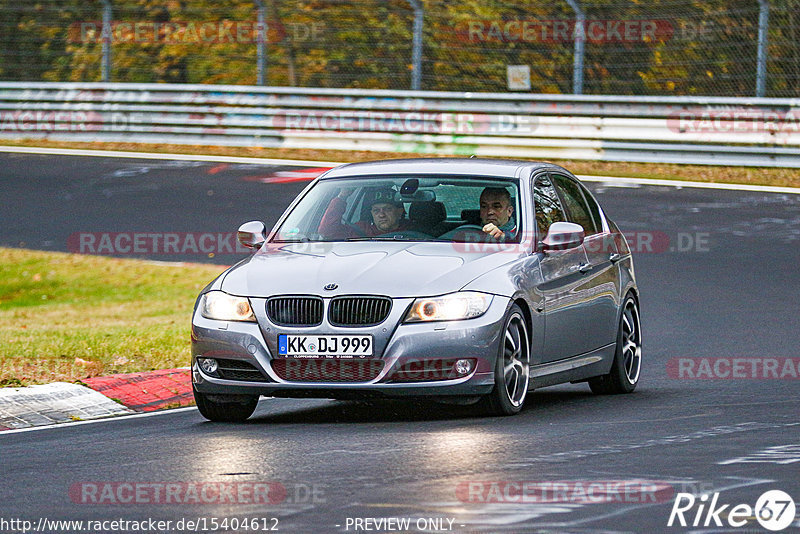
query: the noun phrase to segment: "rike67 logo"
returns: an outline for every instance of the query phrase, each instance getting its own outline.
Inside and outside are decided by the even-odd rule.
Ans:
[[[719,504],[719,492],[714,493],[710,500],[708,494],[704,494],[698,497],[690,493],[678,493],[675,498],[667,526],[700,527],[723,527],[725,521],[729,527],[744,527],[753,517],[764,528],[771,531],[781,531],[790,526],[795,519],[796,509],[795,503],[791,496],[781,490],[769,490],[761,495],[757,500],[754,507],[745,503],[733,505],[729,504]]]

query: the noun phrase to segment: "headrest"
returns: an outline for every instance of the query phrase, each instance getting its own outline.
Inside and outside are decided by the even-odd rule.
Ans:
[[[478,209],[466,209],[461,211],[461,219],[465,221],[468,224],[474,224],[478,225],[481,223],[480,210]]]
[[[443,203],[438,201],[423,201],[421,202],[411,202],[409,209],[409,219],[415,222],[433,225],[440,223],[446,219],[446,210]]]

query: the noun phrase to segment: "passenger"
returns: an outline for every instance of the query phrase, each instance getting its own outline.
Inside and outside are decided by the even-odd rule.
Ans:
[[[480,199],[480,215],[483,225],[483,231],[490,236],[496,239],[504,238],[511,239],[515,237],[517,229],[513,214],[514,208],[511,203],[511,196],[507,189],[502,187],[486,187],[482,193]]]
[[[402,202],[395,200],[395,192],[391,189],[380,190],[369,194],[369,199],[367,203],[370,207],[372,221],[359,221],[352,225],[343,224],[342,219],[346,206],[346,199],[353,193],[354,189],[342,189],[337,196],[333,198],[328,206],[319,226],[319,233],[326,237],[333,238],[343,238],[367,236],[371,237],[392,232],[409,230],[411,225],[409,220],[405,218],[405,210]]]

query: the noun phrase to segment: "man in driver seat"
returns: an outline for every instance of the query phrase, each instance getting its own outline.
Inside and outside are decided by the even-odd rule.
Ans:
[[[409,220],[405,218],[405,210],[402,202],[395,200],[395,192],[391,189],[383,189],[370,193],[366,202],[370,207],[371,221],[358,221],[352,226],[341,223],[346,207],[346,199],[353,193],[353,189],[343,189],[333,198],[328,206],[319,226],[319,233],[325,236],[342,238],[368,236],[370,237],[398,231],[409,230],[411,225]]]
[[[480,215],[483,226],[482,230],[491,237],[498,239],[502,238],[509,239],[514,239],[516,232],[516,223],[513,216],[514,207],[511,203],[511,199],[509,191],[505,188],[501,187],[487,187],[483,191],[480,197]]]

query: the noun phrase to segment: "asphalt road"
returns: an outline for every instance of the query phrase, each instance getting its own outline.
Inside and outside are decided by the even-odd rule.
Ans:
[[[277,526],[279,532],[697,532],[766,531],[751,517],[746,526],[736,529],[727,524],[733,504],[754,504],[766,490],[784,490],[800,505],[800,381],[781,368],[783,378],[721,378],[726,366],[701,379],[678,378],[675,370],[683,357],[734,364],[734,358],[778,359],[798,357],[800,284],[800,196],[673,187],[622,187],[591,183],[607,213],[627,232],[637,232],[636,269],[640,287],[644,344],[643,376],[636,393],[626,396],[594,397],[584,383],[534,391],[519,417],[477,418],[466,408],[430,405],[263,399],[252,419],[241,425],[207,423],[193,410],[0,435],[0,531],[11,531],[2,519],[140,520],[155,519],[175,521],[204,519],[207,531],[245,531],[232,519],[261,518],[257,528]],[[0,245],[67,251],[74,233],[131,232],[233,232],[241,222],[257,218],[271,224],[305,183],[263,183],[284,169],[262,166],[1,154],[0,160]],[[272,482],[271,504],[231,503],[209,491],[207,503],[193,501],[189,486],[215,488],[212,483],[239,483],[241,493]],[[709,494],[683,514],[689,526],[666,528],[677,493]],[[189,252],[185,254],[137,254],[149,258],[234,263],[237,254]],[[408,518],[410,527],[396,530],[358,518]],[[722,528],[705,516],[716,492]],[[181,484],[171,503],[156,482]],[[114,502],[132,495],[126,483],[141,490],[140,503]],[[526,493],[514,492],[516,482],[524,485]],[[557,481],[561,494],[547,491]],[[800,529],[797,518],[787,531]]]

